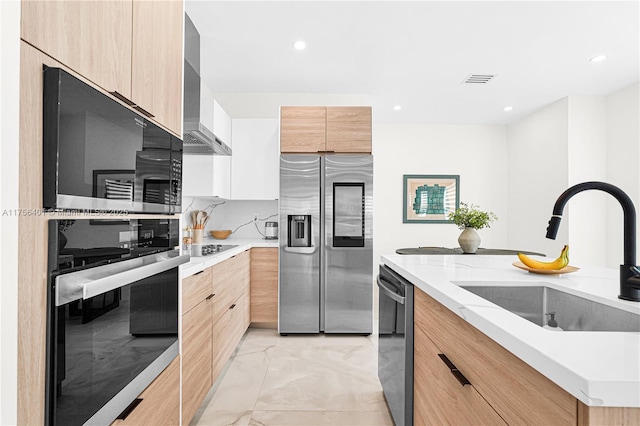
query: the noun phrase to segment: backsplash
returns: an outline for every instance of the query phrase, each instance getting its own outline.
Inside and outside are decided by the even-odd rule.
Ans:
[[[206,210],[210,217],[205,229],[205,238],[210,237],[209,230],[223,230],[227,229],[235,231],[229,238],[263,238],[266,221],[278,221],[278,200],[227,200],[211,198],[206,198],[183,197],[182,205],[184,210],[182,216],[182,227],[192,226],[190,214],[191,210]],[[252,223],[255,213],[259,216],[256,224]]]

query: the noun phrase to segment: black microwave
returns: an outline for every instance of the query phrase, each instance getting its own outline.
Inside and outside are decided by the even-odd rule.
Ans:
[[[69,210],[114,213],[149,213],[168,214],[181,212],[182,160],[183,144],[181,140],[123,105],[61,69],[44,66],[43,131],[43,208],[48,211]]]

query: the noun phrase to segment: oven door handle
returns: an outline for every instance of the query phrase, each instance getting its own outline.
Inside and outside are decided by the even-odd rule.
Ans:
[[[55,278],[55,306],[61,306],[79,299],[87,299],[127,285],[137,281],[171,269],[190,261],[190,255],[180,255],[180,251],[178,249],[154,254],[93,268],[87,269],[72,273],[60,275]]]
[[[387,286],[384,282],[384,281],[379,274],[377,277],[377,284],[380,290],[381,291],[387,296],[393,300],[400,304],[405,304],[405,297],[399,295]]]

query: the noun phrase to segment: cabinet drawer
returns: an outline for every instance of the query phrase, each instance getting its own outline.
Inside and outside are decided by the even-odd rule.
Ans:
[[[416,288],[415,295],[415,322],[449,358],[465,375],[482,396],[508,424],[554,425],[565,424],[577,424],[577,400],[554,383],[422,291]]]
[[[214,301],[214,317],[213,319],[214,323],[219,320],[229,307],[236,300],[244,293],[248,293],[250,276],[249,251],[245,251],[212,267],[213,293],[215,294]]]
[[[445,364],[438,354],[442,353],[420,327],[415,327],[414,344],[415,367],[414,372],[414,424],[421,425],[465,424],[500,425],[506,424],[491,406],[480,395],[472,385],[462,385],[452,373],[450,368]]]
[[[183,314],[188,312],[199,303],[204,300],[213,292],[212,281],[212,268],[208,268],[191,276],[185,278],[182,282],[182,302],[183,306],[182,310]]]
[[[245,295],[229,306],[220,319],[213,325],[213,355],[212,378],[215,381],[233,352],[248,326],[249,305],[248,295]]]
[[[173,426],[179,424],[180,384],[180,357],[176,357],[168,367],[138,396],[142,400],[138,405],[124,420],[115,420],[111,426],[142,425]]]
[[[212,365],[211,361],[212,353],[212,304],[211,300],[204,300],[183,316],[182,325],[183,329],[182,338],[182,383],[183,395],[189,395],[183,399],[182,416],[182,424],[189,424],[201,403],[212,385],[211,371]]]

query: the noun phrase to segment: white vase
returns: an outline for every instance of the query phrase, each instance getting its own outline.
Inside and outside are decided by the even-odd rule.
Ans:
[[[480,246],[481,240],[480,236],[474,228],[466,227],[461,233],[458,239],[459,244],[464,253],[472,254],[475,253],[479,246]]]

